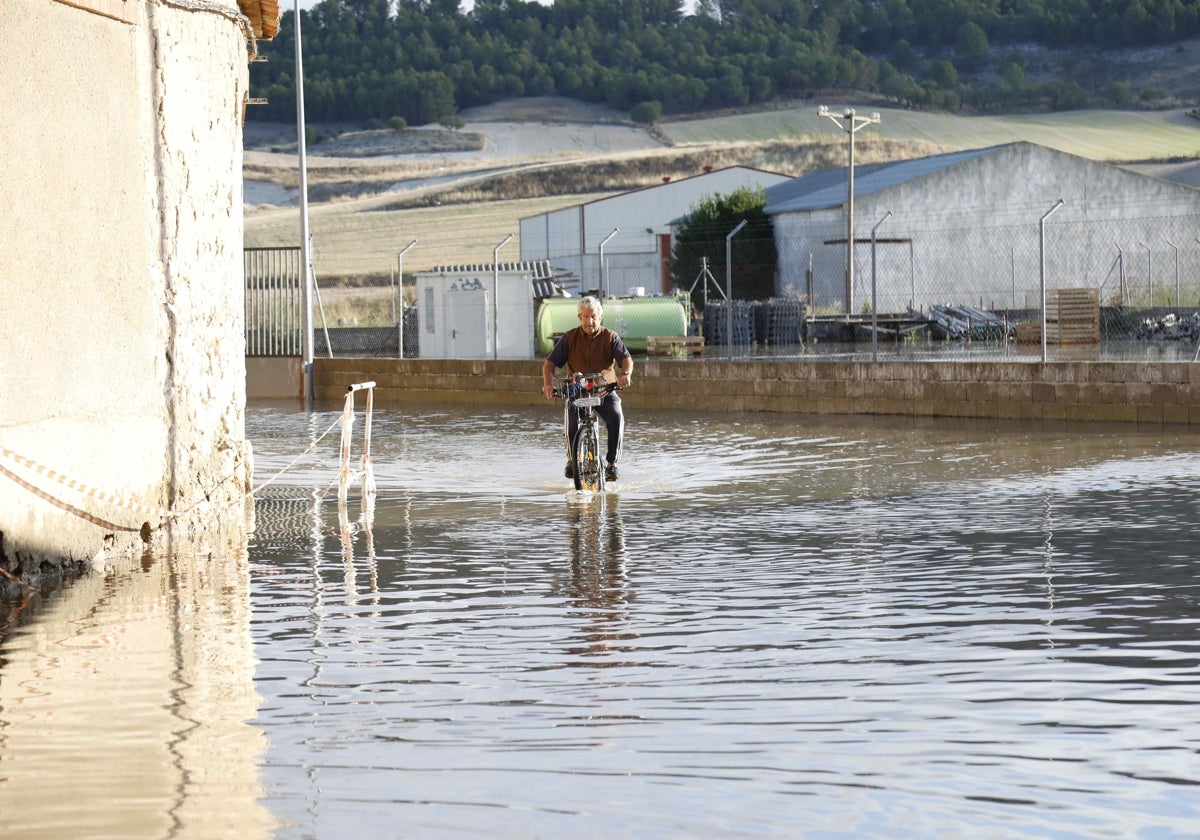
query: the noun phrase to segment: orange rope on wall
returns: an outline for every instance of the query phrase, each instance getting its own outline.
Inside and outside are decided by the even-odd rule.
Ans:
[[[178,513],[166,509],[145,505],[87,485],[4,447],[0,447],[0,455],[10,460],[33,470],[43,476],[88,498],[92,498],[136,512],[165,519],[174,518]]]

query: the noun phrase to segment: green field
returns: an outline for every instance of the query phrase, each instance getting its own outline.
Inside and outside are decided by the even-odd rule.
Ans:
[[[390,211],[371,210],[368,202],[344,201],[310,207],[310,229],[313,242],[314,264],[318,278],[371,277],[383,283],[398,266],[397,253],[415,239],[418,243],[404,255],[403,268],[405,273],[444,265],[491,264],[499,246],[511,232],[515,238],[498,251],[501,262],[519,260],[519,219],[571,205],[583,199],[559,196],[551,199],[475,203]],[[245,243],[248,247],[293,246],[299,243],[298,212],[294,207],[276,210],[248,212],[245,221]]]
[[[1200,122],[1180,111],[1076,111],[1047,114],[1008,116],[962,116],[867,107],[856,107],[857,114],[880,113],[881,123],[860,130],[855,137],[865,138],[871,131],[892,139],[925,141],[953,150],[987,147],[1015,141],[1027,141],[1095,160],[1125,162],[1172,158],[1200,158]],[[781,137],[825,139],[844,137],[844,132],[828,118],[818,116],[816,105],[805,105],[772,112],[664,122],[659,129],[677,143],[706,143],[736,141],[763,141]],[[830,111],[840,115],[847,105],[830,103]]]

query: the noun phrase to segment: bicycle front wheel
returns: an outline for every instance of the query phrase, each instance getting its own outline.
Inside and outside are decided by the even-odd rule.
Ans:
[[[574,455],[575,464],[574,481],[576,489],[597,492],[603,491],[605,479],[600,444],[600,437],[597,423],[591,422],[581,426],[578,435]]]

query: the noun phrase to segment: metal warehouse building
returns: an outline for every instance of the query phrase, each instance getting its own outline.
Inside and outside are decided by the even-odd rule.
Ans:
[[[1200,280],[1200,190],[1146,176],[1026,142],[896,162],[859,166],[854,170],[854,276],[848,279],[847,169],[823,170],[766,189],[766,213],[773,218],[779,261],[776,293],[806,298],[815,313],[901,312],[944,304],[967,304],[991,310],[1039,306],[1041,288],[1097,288],[1105,304],[1180,305],[1196,305]]]
[[[550,260],[560,280],[569,276],[578,277],[578,285],[563,283],[569,292],[603,289],[605,295],[654,294],[670,291],[671,222],[689,211],[706,197],[730,194],[741,188],[760,189],[789,182],[789,176],[748,167],[734,166],[636,190],[520,220],[521,260]],[[649,288],[648,280],[657,284]]]

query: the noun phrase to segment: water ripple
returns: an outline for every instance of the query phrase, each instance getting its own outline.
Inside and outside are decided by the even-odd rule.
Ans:
[[[295,826],[280,837],[334,836],[336,816],[352,808],[368,837],[406,824],[416,836],[774,837],[801,831],[805,837],[1188,835],[1196,825],[1200,730],[1186,713],[1200,682],[1200,586],[1190,537],[1200,486],[1200,446],[1187,434],[1036,425],[704,416],[632,412],[622,480],[603,496],[579,496],[563,481],[560,426],[553,412],[389,412],[375,418],[372,453],[379,490],[372,528],[342,537],[333,499],[313,497],[337,472],[335,453],[316,453],[257,504],[253,627],[264,703],[258,721],[273,743],[263,767],[274,812]],[[335,416],[261,412],[249,416],[259,473],[265,477]]]

